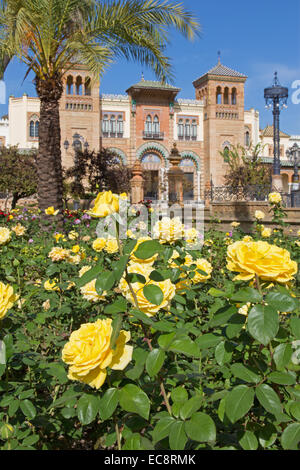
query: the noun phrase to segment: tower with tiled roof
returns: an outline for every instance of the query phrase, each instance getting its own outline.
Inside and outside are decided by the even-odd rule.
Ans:
[[[204,178],[206,186],[209,185],[211,177],[214,185],[220,186],[224,184],[224,176],[227,170],[227,166],[219,152],[238,144],[244,145],[245,139],[244,106],[244,86],[247,76],[222,64],[219,56],[217,65],[193,82],[196,94],[196,99],[204,102],[204,131],[205,173]]]

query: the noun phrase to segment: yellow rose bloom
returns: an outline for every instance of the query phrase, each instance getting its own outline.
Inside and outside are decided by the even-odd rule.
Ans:
[[[272,282],[276,281],[280,283],[285,283],[292,280],[298,269],[297,263],[290,258],[290,253],[286,250],[262,241],[246,243],[242,241],[238,241],[227,248],[227,268],[231,271],[240,273],[235,278],[235,280],[243,280],[245,281],[252,280],[256,274],[263,280]]]
[[[99,295],[97,291],[96,290],[96,279],[95,279],[93,280],[82,287],[81,287],[80,291],[84,298],[92,302],[97,302],[105,299],[107,293],[105,290],[102,295]]]
[[[121,199],[125,201],[129,200],[128,199],[127,193],[124,193],[120,194],[120,199]]]
[[[196,242],[198,240],[199,236],[199,232],[194,228],[190,228],[185,231],[185,238],[187,242],[191,244]]]
[[[127,237],[135,239],[136,237],[134,233],[133,234],[132,229],[131,231],[130,229],[126,231],[126,235]]]
[[[85,242],[86,242],[90,241],[91,237],[87,235],[88,236],[85,236],[81,239]]]
[[[23,236],[25,233],[27,229],[19,223],[16,226],[12,227],[12,230],[15,232],[16,236]]]
[[[66,241],[65,237],[64,239],[64,234],[60,233],[55,233],[57,234],[53,234],[54,239],[55,238],[57,244],[61,238],[63,240],[61,241]]]
[[[261,210],[256,210],[254,215],[257,220],[262,220],[266,217],[265,216],[264,212],[260,211]]]
[[[68,237],[71,240],[76,240],[79,236],[78,232],[77,232],[73,230],[69,232]]]
[[[158,221],[155,225],[153,230],[155,238],[159,239],[161,243],[173,243],[179,240],[183,239],[185,230],[184,231],[184,226],[178,217],[171,219],[168,217],[163,217],[161,221]]]
[[[79,253],[80,249],[80,246],[78,245],[74,245],[72,248],[72,252],[76,254]]]
[[[7,243],[11,238],[11,232],[8,228],[4,227],[0,227],[0,245]]]
[[[45,290],[50,291],[59,291],[60,289],[57,285],[57,279],[52,280],[54,281],[47,280],[44,284],[44,286]]]
[[[91,269],[91,266],[84,266],[80,269],[79,273],[79,277],[82,277],[85,273]]]
[[[297,233],[298,237],[300,237],[300,231],[299,229]]]
[[[49,252],[48,256],[53,262],[58,261],[62,261],[68,259],[70,255],[70,251],[66,249],[59,247],[53,247],[51,251]]]
[[[253,238],[250,236],[244,236],[242,240],[247,243],[253,241]]]
[[[158,254],[153,255],[152,257],[144,260],[142,259],[137,258],[134,253],[138,248],[141,243],[152,240],[151,237],[142,237],[138,239],[133,251],[132,252],[129,260],[130,264],[135,263],[139,263],[143,264],[143,263],[151,265],[154,263],[158,256]]]
[[[268,198],[269,202],[274,204],[278,204],[282,202],[282,198],[280,193],[276,192],[272,192],[274,193],[270,193]]]
[[[81,262],[82,258],[80,254],[76,254],[78,255],[69,255],[67,259],[67,260],[69,263],[77,265]]]
[[[115,349],[111,349],[110,344],[111,338],[113,331],[111,318],[104,320],[98,320],[94,323],[88,323],[84,324],[77,330],[72,333],[68,342],[64,347],[62,353],[62,360],[71,367],[69,367],[68,378],[71,380],[76,380],[80,382],[85,383],[94,388],[99,389],[103,384],[107,375],[107,367],[116,370],[122,370],[126,368],[132,358],[133,347],[126,344],[130,339],[130,332],[121,330],[116,342]]]
[[[157,285],[162,291],[164,296],[160,305],[155,305],[148,301],[148,300],[144,295],[143,290],[144,284],[140,282],[135,282],[131,284],[138,302],[139,309],[149,317],[154,316],[161,309],[168,310],[172,299],[176,292],[175,286],[169,279],[159,282],[149,280],[150,273],[154,270],[152,267],[146,264],[141,264],[137,263],[129,266],[127,272],[140,274],[144,276],[148,285]],[[135,301],[126,281],[123,277],[120,282],[119,287],[125,297],[135,306]]]
[[[249,309],[251,305],[251,304],[249,301],[248,303],[244,305],[240,308],[239,307],[238,313],[242,315],[247,316],[248,314]]]
[[[13,304],[18,300],[19,296],[19,295],[14,294],[13,287],[9,285],[5,285],[4,283],[0,282],[0,320],[2,320],[5,316],[8,310],[12,308]]]
[[[231,225],[232,227],[236,228],[240,226],[240,223],[236,222],[232,222]]]
[[[47,215],[51,215],[56,216],[58,214],[59,210],[56,210],[56,212],[53,206],[50,206],[52,207],[47,207],[49,208],[45,209],[45,214]]]
[[[93,242],[92,247],[95,251],[100,252],[103,250],[106,244],[106,239],[104,238],[98,238]]]
[[[196,265],[195,272],[195,276],[191,279],[193,284],[197,284],[201,282],[204,282],[211,278],[212,269],[212,265],[205,259],[202,259],[204,258],[194,260],[190,255],[187,255],[185,259],[185,265],[187,266]],[[205,275],[196,270],[200,270],[207,274]]]
[[[113,254],[119,251],[119,248],[118,243],[116,239],[108,239],[106,242],[105,248],[104,249],[107,253],[112,254]]]
[[[98,218],[102,218],[117,212],[119,212],[119,196],[118,196],[110,191],[100,192],[96,198],[94,206],[91,210],[87,212],[91,217]]]
[[[263,238],[269,238],[272,234],[272,230],[269,228],[264,228],[264,230],[262,230],[261,234]]]
[[[43,302],[42,306],[45,311],[48,311],[50,308],[50,300],[48,299],[44,302]]]

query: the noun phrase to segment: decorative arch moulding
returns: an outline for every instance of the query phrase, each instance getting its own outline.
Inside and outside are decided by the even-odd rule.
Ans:
[[[152,143],[146,143],[144,144],[137,150],[136,157],[139,160],[141,160],[145,154],[145,153],[153,151],[156,152],[161,155],[165,162],[166,166],[169,164],[168,157],[169,154],[167,149],[162,145],[158,143],[154,142],[150,142]]]
[[[121,160],[124,165],[127,165],[127,158],[125,152],[118,148],[112,147],[110,147],[106,150],[113,152],[117,154],[117,155]]]
[[[191,160],[195,163],[197,171],[201,171],[202,164],[202,160],[201,159],[195,152],[189,151],[184,151],[180,153],[182,160],[186,159],[190,159]]]

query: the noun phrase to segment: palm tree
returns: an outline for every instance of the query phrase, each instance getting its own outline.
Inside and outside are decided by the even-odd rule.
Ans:
[[[117,59],[121,57],[149,66],[160,80],[173,79],[169,58],[164,54],[168,39],[168,31],[172,26],[190,40],[199,33],[200,25],[191,13],[185,10],[181,4],[174,4],[160,0],[6,0],[0,16],[0,51],[11,50],[27,67],[26,77],[32,70],[35,74],[35,82],[37,93],[40,99],[39,149],[38,160],[38,194],[39,206],[42,211],[50,205],[61,210],[63,206],[62,194],[63,192],[61,154],[61,142],[59,112],[59,103],[63,90],[63,77],[76,62],[86,65],[95,78],[104,73],[107,67]]]

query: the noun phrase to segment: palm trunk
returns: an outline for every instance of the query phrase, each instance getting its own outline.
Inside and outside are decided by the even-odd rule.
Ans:
[[[61,77],[57,76],[44,79],[36,78],[36,87],[40,102],[39,142],[39,150],[37,158],[38,188],[38,202],[40,210],[45,214],[45,209],[52,206],[61,213],[63,208],[63,184],[61,154],[61,138],[59,108],[59,101],[63,91],[63,87]]]

